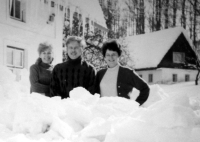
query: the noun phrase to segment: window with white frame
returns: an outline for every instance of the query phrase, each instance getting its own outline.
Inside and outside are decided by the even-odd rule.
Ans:
[[[176,63],[184,63],[185,61],[185,53],[181,52],[173,52],[173,62]]]
[[[172,77],[173,82],[177,82],[177,74],[173,74]]]
[[[8,46],[7,45],[6,54],[6,64],[9,69],[15,74],[16,74],[16,80],[20,80],[20,70],[24,68],[24,50],[19,48]]]
[[[149,74],[148,78],[148,82],[151,83],[153,82],[153,74]]]
[[[26,22],[26,17],[25,19],[26,15],[26,0],[9,0],[9,14],[12,19],[18,20],[24,22]]]

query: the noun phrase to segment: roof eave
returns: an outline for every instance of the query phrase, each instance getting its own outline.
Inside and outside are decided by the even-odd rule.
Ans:
[[[159,67],[148,67],[146,68],[139,68],[134,70],[137,71],[141,71],[150,70],[154,70],[158,68]]]

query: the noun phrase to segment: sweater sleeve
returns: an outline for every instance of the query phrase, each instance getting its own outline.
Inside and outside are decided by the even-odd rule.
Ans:
[[[58,72],[57,71],[57,66],[55,66],[52,72],[52,75],[50,81],[50,97],[57,96],[59,96],[60,95],[59,90],[60,89],[59,86],[59,79],[57,77]]]
[[[31,86],[31,94],[32,92],[45,93],[49,92],[49,86],[47,85],[41,84],[39,81],[39,67],[36,66],[38,65],[32,65],[30,68],[30,74],[29,78]]]
[[[95,79],[95,69],[94,68],[90,66],[90,72],[89,76],[89,80],[88,84],[89,82],[88,87],[88,91],[92,94],[94,94],[94,89],[95,85],[94,87]]]
[[[95,76],[95,78],[93,86],[93,94],[97,93],[100,94],[99,87],[99,72],[97,72]]]
[[[137,102],[141,105],[147,100],[149,95],[150,89],[148,85],[143,79],[138,76],[138,74],[133,71],[133,79],[135,86],[136,89],[140,91],[139,95],[136,99]]]

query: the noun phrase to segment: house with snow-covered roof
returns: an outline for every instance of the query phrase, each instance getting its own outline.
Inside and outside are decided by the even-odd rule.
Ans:
[[[86,29],[86,25],[87,23],[90,32],[97,30],[101,30],[106,36],[106,26],[103,13],[98,1],[99,0],[1,0],[0,9],[0,65],[7,66],[13,73],[17,75],[17,80],[20,80],[21,70],[25,69],[29,69],[30,66],[35,63],[35,62],[38,57],[37,49],[39,44],[45,42],[52,45],[54,49],[54,59],[53,64],[56,64],[62,62],[63,48],[63,30],[65,25],[69,26],[71,32],[73,28],[73,22],[75,18],[78,22],[79,27],[78,31],[83,34],[77,36],[84,36]]]
[[[195,80],[197,72],[194,66],[195,64],[196,56],[194,51],[192,42],[187,35],[187,31],[180,27],[175,28],[167,29],[151,33],[140,35],[127,37],[126,40],[128,48],[129,48],[131,57],[134,63],[134,68],[139,75],[145,80],[149,83],[167,83],[174,82],[191,81]]]

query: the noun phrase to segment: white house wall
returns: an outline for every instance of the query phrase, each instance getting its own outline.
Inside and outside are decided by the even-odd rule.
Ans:
[[[137,71],[138,75],[142,75],[142,77],[146,82],[150,84],[155,83],[159,83],[161,78],[162,78],[162,71],[159,69],[155,69],[157,70],[149,70],[141,71]],[[150,83],[149,80],[149,74],[152,74],[153,76],[153,82]]]
[[[38,57],[37,49],[39,44],[42,43],[46,42],[52,45],[54,49],[54,62],[55,64],[61,62],[62,62],[62,44],[63,16],[63,12],[62,12],[58,9],[54,8],[51,10],[47,10],[51,7],[47,7],[50,5],[45,5],[43,1],[37,0],[26,0],[26,22],[23,22],[10,18],[9,13],[9,0],[0,0],[1,3],[0,8],[0,65],[6,65],[6,50],[7,46],[11,46],[24,49],[25,51],[25,59],[26,65],[25,63],[25,68],[29,68],[35,61]],[[47,23],[49,19],[49,16],[53,10],[54,14],[55,12],[55,17],[54,22],[50,23],[51,22]]]
[[[190,81],[194,81],[196,79],[197,71],[198,70],[194,70],[178,69],[162,68],[162,83],[164,83],[173,82],[172,77],[173,74],[177,74],[177,82],[185,82],[185,76],[187,73],[190,77]]]
[[[190,80],[188,81],[194,81],[196,78],[197,70],[193,70],[179,69],[163,68],[157,68],[159,69],[151,70],[137,71],[138,75],[142,75],[142,77],[147,83],[151,84],[160,83],[160,84],[165,83],[163,84],[168,83],[172,83],[173,81],[173,74],[177,74],[177,82],[185,82],[185,75],[189,75],[190,76]],[[153,74],[153,82],[151,83],[149,83],[149,74]]]

